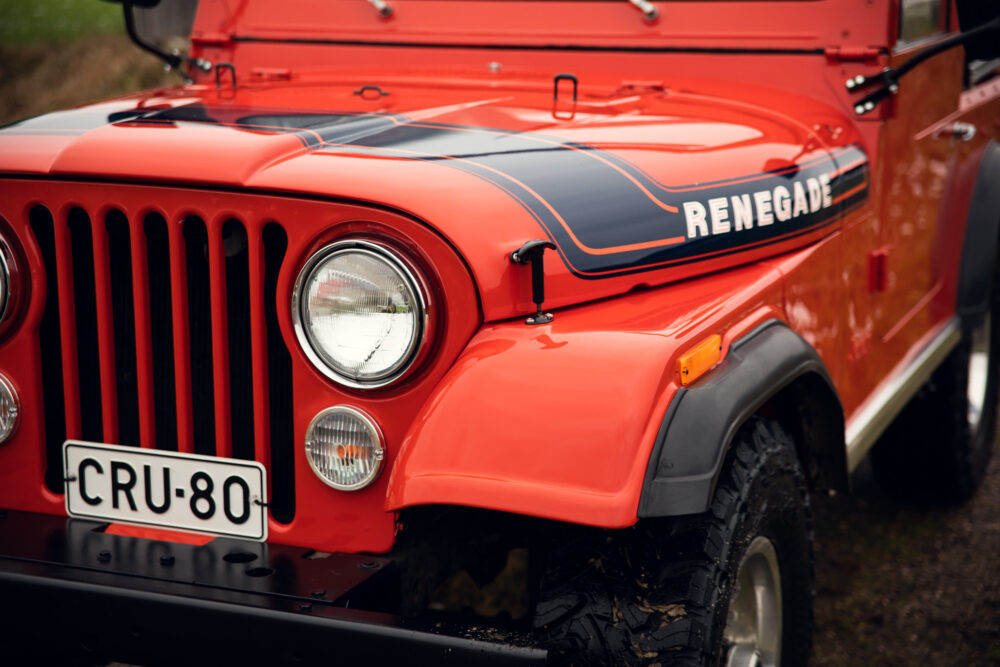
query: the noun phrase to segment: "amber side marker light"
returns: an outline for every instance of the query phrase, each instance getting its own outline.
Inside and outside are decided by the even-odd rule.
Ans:
[[[678,372],[682,386],[688,386],[714,367],[721,360],[722,354],[721,337],[717,335],[712,335],[697,344],[689,351],[677,360]]]

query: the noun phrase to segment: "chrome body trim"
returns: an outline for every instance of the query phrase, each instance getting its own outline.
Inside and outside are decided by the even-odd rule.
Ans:
[[[850,419],[846,429],[847,458],[849,471],[853,471],[889,425],[961,340],[961,329],[957,316],[945,324],[940,331],[909,365],[886,381]]]
[[[9,261],[2,246],[0,246],[0,281],[3,281],[0,285],[0,323],[8,316],[8,305],[11,301],[10,297],[11,281],[9,265]]]

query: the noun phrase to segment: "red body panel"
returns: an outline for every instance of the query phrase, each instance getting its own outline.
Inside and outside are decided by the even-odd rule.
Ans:
[[[887,0],[844,0],[815,3],[782,1],[746,2],[739,0],[711,2],[694,1],[670,3],[659,19],[648,24],[634,7],[618,2],[537,2],[513,0],[492,0],[470,4],[452,0],[397,0],[392,17],[383,20],[368,6],[348,0],[298,0],[282,3],[235,3],[224,0],[202,0],[192,35],[195,44],[233,44],[245,39],[318,41],[367,40],[374,43],[461,44],[482,48],[492,45],[542,46],[571,45],[591,47],[630,46],[710,49],[714,48],[815,49],[843,43],[848,36],[858,46],[877,46],[887,43],[890,23]]]
[[[474,331],[478,320],[476,300],[469,274],[456,254],[436,235],[408,218],[380,211],[308,201],[158,187],[4,180],[0,192],[0,215],[11,224],[20,239],[33,239],[25,220],[34,204],[44,204],[57,217],[72,206],[91,212],[120,210],[133,220],[155,210],[168,221],[171,238],[181,235],[181,222],[192,213],[209,222],[210,230],[235,217],[247,226],[249,236],[268,223],[279,221],[287,230],[289,251],[276,287],[286,305],[300,264],[323,240],[335,235],[379,233],[412,250],[430,282],[437,286],[434,303],[447,327],[438,327],[434,354],[418,378],[404,386],[369,398],[336,386],[312,367],[295,343],[289,308],[278,310],[278,319],[293,359],[295,443],[301,443],[310,420],[321,410],[336,403],[359,404],[380,423],[387,440],[387,466],[392,467],[408,425]],[[32,270],[33,299],[24,323],[15,336],[5,343],[0,368],[14,383],[21,398],[22,412],[19,430],[0,450],[3,471],[0,506],[52,513],[63,513],[64,498],[44,488],[45,454],[41,384],[30,379],[41,377],[37,331],[47,286],[36,244],[24,243]],[[348,551],[389,549],[394,533],[394,518],[382,509],[388,476],[384,476],[371,487],[355,493],[337,492],[319,481],[309,468],[302,447],[295,446],[295,519],[286,525],[272,520],[269,532],[273,541]],[[229,440],[227,392],[216,392],[216,426]],[[80,438],[79,402],[67,400],[67,439]],[[269,451],[266,428],[258,427],[257,459],[267,464]],[[155,402],[150,381],[140,381],[140,404]],[[255,414],[258,425],[267,423],[266,403],[259,399]],[[63,349],[75,354],[71,333],[65,335]],[[101,230],[104,215],[92,215],[94,230]],[[75,374],[66,377],[66,387],[77,385]],[[266,374],[266,363],[257,362],[254,367]],[[186,438],[182,431],[178,440],[182,449]],[[76,364],[65,364],[66,371],[75,371]],[[178,384],[179,395],[187,392],[185,385]],[[147,424],[152,412],[142,411]],[[216,344],[223,345],[223,336],[216,336]],[[142,444],[153,445],[148,434]],[[114,417],[104,427],[114,428]]]
[[[609,232],[602,248],[581,239],[578,254],[589,264],[548,268],[547,301],[555,308],[621,293],[639,285],[654,285],[739,264],[806,244],[830,232],[836,222],[790,239],[780,234],[766,248],[756,245],[716,260],[712,250],[690,253],[703,261],[690,263],[642,259],[640,272],[614,269],[616,249],[642,248],[643,244],[616,243],[613,218],[623,211],[623,199],[662,215],[665,238],[647,242],[651,250],[684,234],[680,200],[708,196],[701,185],[730,180],[738,183],[762,173],[830,159],[831,173],[837,157],[861,139],[846,129],[823,139],[810,126],[849,126],[841,114],[800,97],[746,88],[751,100],[798,108],[807,120],[793,120],[777,111],[721,99],[721,86],[708,86],[702,94],[650,92],[631,95],[630,109],[624,115],[612,106],[560,122],[549,110],[551,91],[527,92],[515,85],[502,96],[491,90],[430,92],[415,87],[394,89],[394,107],[383,110],[412,132],[445,126],[452,135],[415,150],[389,156],[318,138],[306,128],[302,131],[310,145],[269,123],[240,124],[235,121],[259,116],[318,113],[367,114],[366,102],[345,92],[338,104],[325,99],[299,98],[306,86],[287,85],[243,92],[226,102],[210,90],[176,99],[157,96],[89,108],[63,118],[44,117],[0,135],[0,169],[55,175],[246,187],[259,190],[309,194],[386,204],[431,223],[457,247],[473,269],[488,322],[532,311],[525,272],[516,270],[504,257],[522,242],[545,234],[523,197],[537,195],[532,209],[553,210],[562,218],[553,225],[573,225],[573,214],[607,215],[589,224],[603,223]],[[469,159],[414,160],[436,149],[449,150],[465,140],[485,147],[506,141],[542,152],[568,144],[587,146],[569,159],[568,172],[554,174],[570,190],[594,191],[600,198],[571,203],[567,211],[516,173],[512,177],[528,194],[513,193],[468,171]],[[109,114],[164,105],[182,109],[194,103],[228,112],[229,121],[189,120],[107,124]],[[65,135],[61,146],[37,142],[54,124]],[[118,156],[113,162],[104,158],[108,151]],[[576,248],[562,244],[563,255]],[[597,150],[610,159],[594,159]]]
[[[782,317],[780,275],[767,267],[751,266],[673,286],[668,299],[662,290],[635,293],[610,302],[565,309],[552,324],[528,328],[520,321],[481,328],[408,432],[391,478],[387,503],[389,508],[445,502],[490,507],[513,512],[606,527],[623,527],[633,524],[650,453],[666,409],[679,384],[675,357],[708,334],[725,334],[724,347],[763,321]],[[435,446],[446,441],[465,444],[459,447]]]
[[[97,222],[114,208],[134,222],[154,210],[168,223],[174,281],[183,280],[181,224],[191,214],[203,219],[216,240],[228,219],[239,219],[253,239],[276,220],[288,235],[288,252],[275,288],[281,334],[292,357],[296,512],[291,524],[271,523],[270,539],[330,551],[386,551],[392,546],[397,509],[420,504],[470,505],[610,528],[632,525],[657,430],[678,385],[675,360],[708,335],[720,334],[724,347],[765,319],[781,318],[816,348],[829,369],[849,419],[954,310],[957,267],[968,200],[984,145],[999,134],[997,79],[963,92],[961,50],[941,54],[908,74],[896,99],[857,119],[843,81],[909,57],[913,48],[895,50],[895,2],[663,2],[661,19],[648,25],[628,2],[561,2],[394,0],[395,15],[385,21],[363,0],[244,2],[202,0],[193,34],[193,55],[235,65],[235,81],[200,74],[196,83],[41,117],[0,130],[0,214],[21,241],[31,267],[31,298],[22,326],[0,346],[0,369],[21,393],[21,429],[0,448],[0,506],[61,514],[63,497],[45,490],[38,328],[47,291],[71,292],[67,271],[58,285],[48,285],[26,220],[33,205],[44,204],[58,220],[80,206]],[[432,310],[435,343],[422,368],[398,386],[372,391],[346,390],[314,369],[297,344],[288,307],[293,281],[311,252],[332,239],[358,235],[387,239],[412,257],[436,289]],[[311,473],[301,446],[308,422],[322,409],[340,403],[357,406],[377,420],[387,439],[386,470],[374,485],[354,494],[332,490]],[[103,433],[116,437],[114,368],[102,224],[94,224]],[[556,313],[553,324],[529,328],[522,317],[534,311],[529,268],[510,263],[510,252],[529,239],[552,239],[558,247],[545,263],[546,309]],[[252,332],[256,457],[268,461],[266,340],[261,325]],[[184,323],[175,320],[178,448],[191,452],[193,423]],[[214,409],[227,415],[225,290],[213,282]],[[155,439],[151,354],[140,342],[136,356],[143,445]],[[146,285],[136,276],[136,339],[150,339]],[[741,195],[772,219],[771,226],[737,227]],[[964,143],[939,131],[959,120],[977,125],[977,138]],[[263,292],[260,248],[250,254],[251,291]],[[211,272],[223,273],[224,249],[218,239],[207,246]],[[66,402],[67,438],[80,432],[80,405]],[[215,424],[220,456],[232,451],[232,434],[220,418]],[[76,350],[71,326],[62,332],[63,358],[73,362]],[[572,73],[579,81],[578,100],[566,81],[554,91],[554,75]],[[64,384],[77,386],[76,364],[65,364]],[[872,261],[884,262],[884,281],[871,281]],[[74,322],[73,303],[62,301],[62,321]],[[259,325],[265,317],[256,300],[250,318]],[[172,308],[183,312],[186,298],[177,291]],[[782,190],[791,213],[777,213]]]

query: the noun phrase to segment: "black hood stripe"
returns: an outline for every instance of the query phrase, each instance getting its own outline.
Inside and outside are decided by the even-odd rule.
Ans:
[[[80,133],[83,127],[112,123],[119,127],[203,123],[264,135],[293,134],[305,150],[328,154],[435,162],[479,177],[511,197],[531,215],[557,245],[565,264],[576,276],[600,278],[706,260],[791,239],[825,229],[868,199],[869,169],[866,154],[856,145],[825,152],[816,147],[811,155],[738,178],[680,185],[665,185],[620,155],[595,147],[540,134],[416,121],[405,116],[367,113],[318,113],[248,107],[193,104],[176,107],[126,110],[100,120],[96,113],[51,115],[0,129],[0,133]]]

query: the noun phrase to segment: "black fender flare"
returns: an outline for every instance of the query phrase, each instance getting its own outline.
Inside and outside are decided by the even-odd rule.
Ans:
[[[650,459],[638,507],[638,518],[674,516],[704,512],[709,508],[716,481],[734,436],[745,421],[784,389],[802,381],[810,389],[798,399],[806,401],[807,412],[811,412],[809,434],[818,441],[813,444],[822,467],[832,467],[825,475],[836,480],[834,486],[845,487],[847,475],[843,409],[826,367],[814,348],[784,323],[776,319],[765,322],[733,343],[723,362],[693,386],[678,390],[666,411]]]
[[[968,207],[958,280],[956,310],[966,330],[978,326],[989,307],[994,267],[997,260],[998,239],[1000,235],[1000,145],[992,139],[985,148],[978,170]]]

